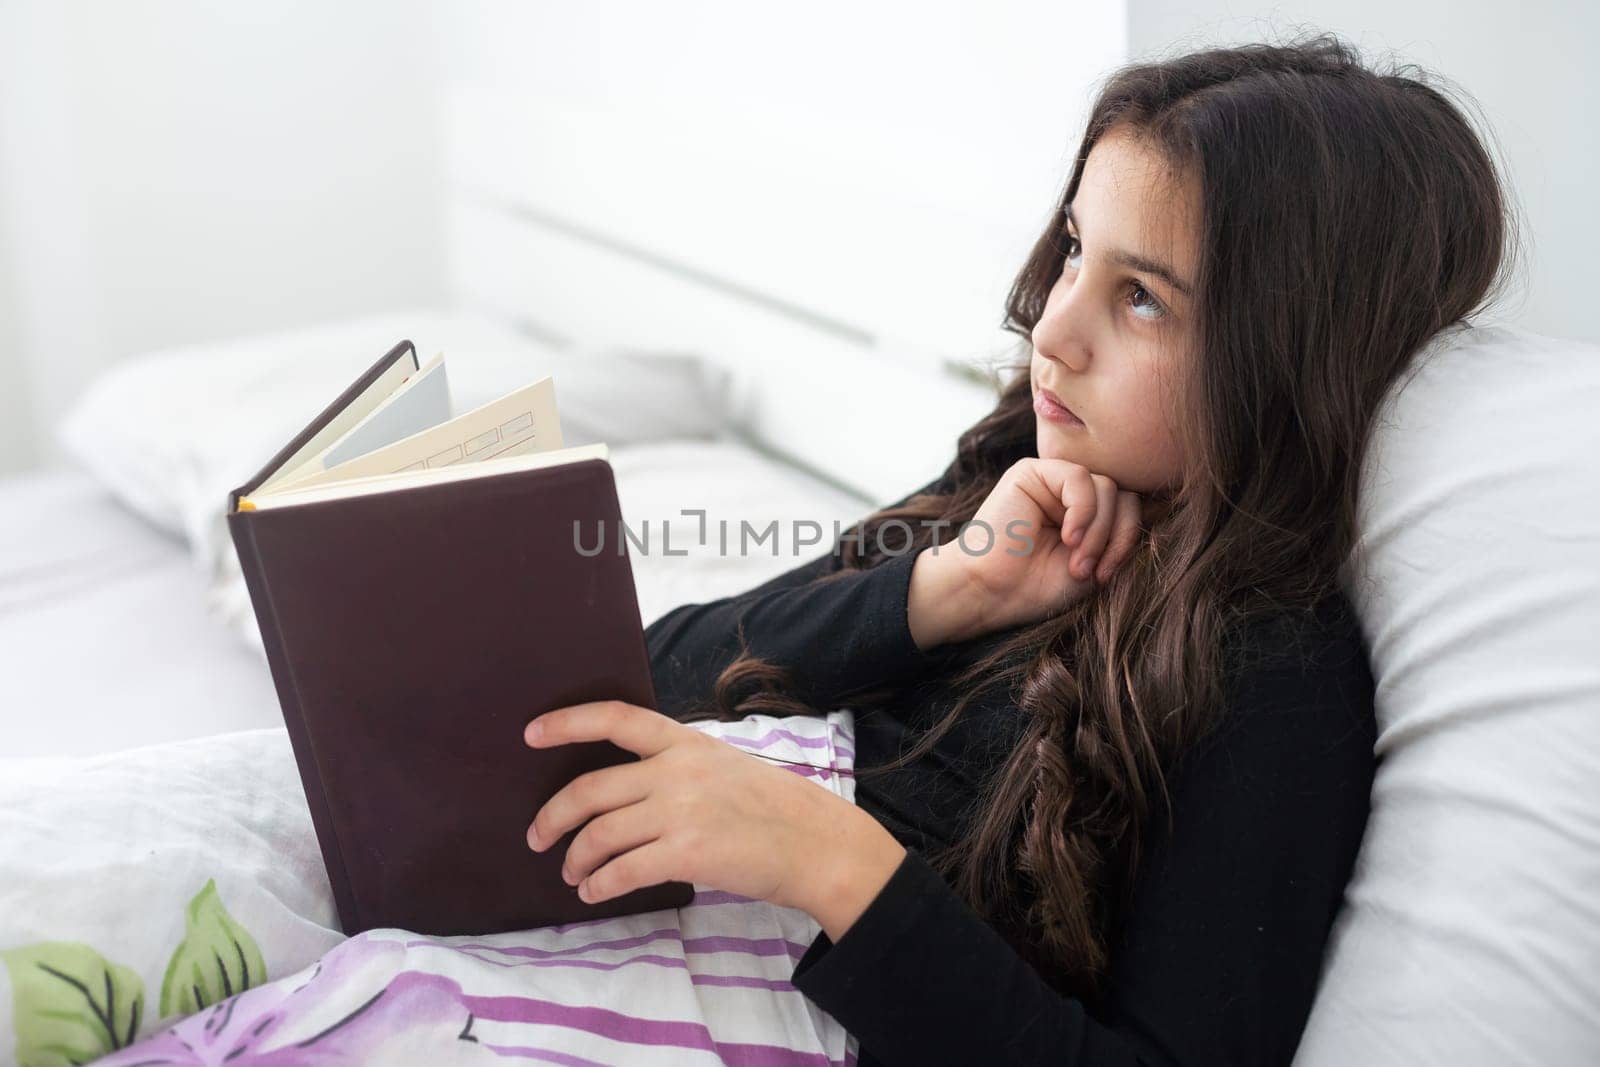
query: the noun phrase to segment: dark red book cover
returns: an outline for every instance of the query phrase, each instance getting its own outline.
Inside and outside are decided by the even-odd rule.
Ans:
[[[604,740],[535,750],[522,743],[523,727],[541,711],[591,700],[616,699],[654,708],[655,698],[612,468],[603,458],[404,487],[346,498],[242,511],[237,506],[398,359],[417,360],[411,342],[402,342],[369,369],[228,501],[228,518],[345,934],[390,926],[433,935],[482,934],[681,906],[692,897],[692,885],[671,881],[596,904],[584,903],[559,875],[571,831],[556,847],[533,853],[524,832],[543,803],[579,773],[639,757]],[[604,551],[593,553],[597,526],[606,531]]]

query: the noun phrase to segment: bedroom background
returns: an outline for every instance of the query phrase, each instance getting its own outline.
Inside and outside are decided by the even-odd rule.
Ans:
[[[1600,1046],[1600,808],[1592,785],[1600,771],[1600,498],[1572,491],[1600,479],[1600,329],[1588,315],[1599,224],[1592,203],[1600,11],[1574,3],[1283,3],[1246,14],[1225,2],[813,4],[782,11],[732,3],[564,5],[482,0],[213,5],[187,0],[0,0],[0,485],[0,948],[70,934],[144,968],[152,997],[199,873],[212,874],[232,913],[258,932],[273,975],[293,972],[337,940],[253,616],[220,521],[224,496],[398,338],[446,354],[457,411],[553,373],[568,442],[608,441],[626,518],[674,519],[673,544],[692,542],[690,506],[716,517],[849,522],[941,470],[956,433],[990,406],[980,372],[1017,343],[998,327],[1005,290],[1062,186],[1096,80],[1129,58],[1313,29],[1335,31],[1374,57],[1412,59],[1465,92],[1516,197],[1522,256],[1511,288],[1447,354],[1383,421],[1363,525],[1367,583],[1358,602],[1379,682],[1380,770],[1369,827],[1297,1063],[1594,1063]],[[822,546],[723,556],[712,545],[681,559],[633,556],[642,614],[749,588]],[[12,1051],[12,1005],[0,973],[0,1065]],[[1506,523],[1507,485],[1527,521]]]
[[[1600,16],[1591,5],[1535,0],[1510,17],[1500,4],[1360,0],[1249,6],[1218,2],[811,4],[801,14],[719,2],[671,6],[400,2],[221,6],[193,1],[0,0],[0,371],[0,472],[66,462],[48,430],[96,373],[135,353],[401,308],[449,306],[459,294],[452,280],[447,143],[458,91],[540,95],[582,127],[583,108],[605,108],[646,124],[645,104],[672,115],[683,134],[639,157],[624,143],[525,144],[527,153],[582,151],[621,186],[643,187],[616,211],[613,237],[656,249],[682,228],[707,247],[733,239],[758,200],[783,207],[764,216],[797,274],[831,264],[840,291],[877,306],[910,343],[963,359],[997,341],[999,294],[1064,174],[1093,79],[1121,60],[1154,50],[1314,24],[1375,50],[1393,49],[1451,77],[1475,96],[1500,139],[1531,243],[1526,282],[1501,310],[1507,319],[1553,335],[1600,340],[1587,307],[1598,221],[1587,182],[1600,160],[1600,139],[1587,111],[1600,93],[1587,45],[1600,36]],[[726,155],[763,170],[763,185],[716,213],[703,201],[663,217],[684,182],[737,191]],[[937,205],[948,225],[928,229],[915,216],[863,221],[867,195]],[[964,299],[929,299],[926,277],[936,278]],[[896,229],[892,241],[873,245],[873,225]]]

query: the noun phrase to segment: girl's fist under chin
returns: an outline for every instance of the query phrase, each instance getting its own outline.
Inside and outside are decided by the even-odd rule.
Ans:
[[[1018,627],[1058,613],[1106,579],[1133,553],[1141,534],[1141,498],[1136,492],[1122,491],[1110,477],[1095,473],[1072,461],[1029,457],[1016,462],[1003,475],[957,540],[921,552],[914,566],[908,608],[914,640],[923,648]]]

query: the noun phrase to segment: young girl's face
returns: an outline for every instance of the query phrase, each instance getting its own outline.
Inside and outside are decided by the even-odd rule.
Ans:
[[[1171,421],[1181,404],[1181,369],[1193,353],[1199,195],[1194,185],[1169,178],[1163,159],[1124,127],[1112,126],[1093,146],[1069,209],[1062,271],[1031,334],[1033,353],[1030,369],[1039,457],[1070,460],[1111,478],[1123,489],[1144,494],[1177,486],[1184,463]],[[1066,416],[1044,397],[1052,393],[1076,418]]]

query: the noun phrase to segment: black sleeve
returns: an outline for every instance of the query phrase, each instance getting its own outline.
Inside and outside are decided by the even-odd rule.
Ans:
[[[1174,827],[1139,871],[1131,910],[1113,950],[1105,991],[1092,1016],[1082,1002],[1059,994],[953,891],[921,854],[913,850],[837,945],[820,933],[793,971],[793,984],[859,1038],[863,1051],[887,1065],[950,1062],[1074,1065],[1253,1065],[1290,1063],[1311,1006],[1326,938],[1365,827],[1374,762],[1371,677],[1358,639],[1328,642],[1313,663],[1253,667],[1239,676],[1223,725],[1194,751],[1173,783]]]
[[[740,652],[739,627],[751,652],[788,670],[794,682],[788,693],[820,709],[838,705],[852,693],[913,677],[931,668],[939,658],[916,647],[908,627],[906,606],[915,553],[895,554],[869,569],[845,571],[836,544],[834,549],[741,594],[709,602],[682,605],[662,615],[644,630],[659,711],[673,717],[710,696],[715,678]],[[941,484],[937,478],[894,503],[898,505]],[[899,532],[886,544],[898,545]]]

